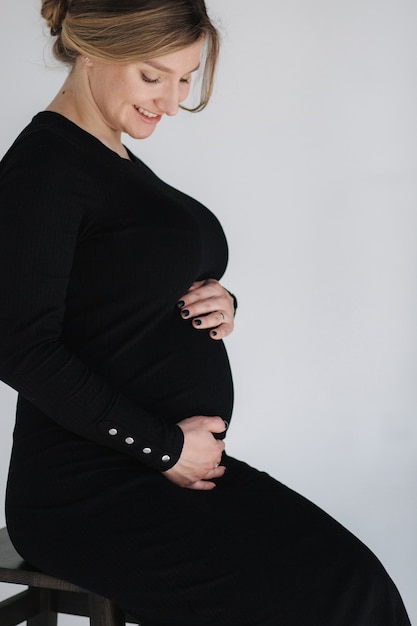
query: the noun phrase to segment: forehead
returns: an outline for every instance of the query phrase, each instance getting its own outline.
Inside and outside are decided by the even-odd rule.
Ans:
[[[192,45],[174,52],[142,61],[142,63],[162,72],[170,74],[179,73],[187,73],[192,72],[198,69],[200,65],[203,43],[201,40]]]

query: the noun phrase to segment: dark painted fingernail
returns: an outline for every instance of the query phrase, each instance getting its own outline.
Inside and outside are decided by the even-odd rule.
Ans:
[[[185,303],[183,300],[181,300],[177,302],[178,309],[179,307],[180,309],[184,307]]]
[[[217,331],[212,331],[211,335],[212,333],[212,336],[217,336]]]
[[[194,323],[196,326],[200,326],[202,323],[203,322],[199,319],[195,319],[194,322]]]
[[[186,310],[182,310],[181,313],[181,315],[184,317],[188,317],[189,315],[189,311],[185,309]]]

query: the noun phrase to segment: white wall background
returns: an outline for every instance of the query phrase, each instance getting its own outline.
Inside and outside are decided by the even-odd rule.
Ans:
[[[264,469],[316,502],[353,531],[376,552],[399,587],[413,621],[417,624],[417,246],[417,40],[415,34],[417,3],[413,0],[208,0],[212,14],[220,19],[224,33],[223,53],[214,100],[206,112],[196,115],[181,113],[176,120],[167,120],[150,141],[126,143],[167,181],[192,194],[212,208],[226,228],[232,257],[224,283],[240,297],[237,330],[227,341],[234,370],[237,397],[234,422],[229,437],[229,451]],[[38,12],[39,0],[21,0],[17,3],[2,3],[0,14],[1,94],[0,151],[2,155],[29,118],[48,103],[64,78],[63,70],[53,68]],[[0,495],[4,493],[13,424],[14,393],[0,387]],[[85,619],[64,617],[60,625],[85,623]]]

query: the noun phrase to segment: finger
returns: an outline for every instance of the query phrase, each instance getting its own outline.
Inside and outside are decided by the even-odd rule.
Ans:
[[[187,292],[179,299],[178,304],[182,303],[183,300],[187,305],[192,304],[199,300],[214,298],[221,298],[224,302],[228,303],[231,298],[229,293],[221,286],[219,282],[213,279],[209,279],[205,281],[198,281],[194,282]]]
[[[218,479],[223,477],[227,467],[221,466],[215,468],[210,472],[204,478],[189,485],[187,487],[191,489],[198,490],[209,490],[213,489],[217,484],[211,481],[214,479]]]
[[[224,325],[223,332],[223,337],[230,334],[234,328],[235,322],[234,317],[226,312],[220,311],[212,311],[214,312],[207,315],[199,315],[195,317],[192,321],[194,327],[198,330],[207,330],[211,328],[219,328]]]
[[[217,313],[221,312],[229,317],[233,316],[232,309],[224,299],[217,297],[208,297],[198,296],[196,291],[196,297],[191,298],[190,296],[185,297],[185,298],[177,303],[178,308],[180,308],[182,317],[193,318],[199,316],[203,316],[217,312]]]
[[[231,300],[229,295],[220,285],[216,286],[210,285],[204,285],[206,286],[199,287],[184,296],[188,304],[193,304],[198,301],[204,301],[217,302],[223,305],[224,308],[233,308]]]
[[[234,326],[233,322],[229,324],[222,324],[219,326],[215,328],[210,331],[209,336],[214,340],[220,340],[232,333]]]
[[[226,467],[224,466],[219,465],[214,468],[210,472],[209,471],[205,477],[204,475],[204,480],[210,480],[218,478],[221,478],[224,474],[226,470]]]
[[[198,281],[196,281],[192,284],[187,293],[195,290],[201,287],[205,284],[206,281],[202,280]]]
[[[214,292],[206,286],[202,288],[197,288],[194,292],[189,293],[177,302],[177,306],[181,310],[181,314],[184,319],[196,318],[199,316],[207,316],[208,314],[221,313],[226,318],[220,321],[229,321],[234,319],[235,315],[235,311],[233,299],[227,291],[220,285]]]
[[[226,312],[219,310],[209,312],[209,313],[205,315],[197,316],[193,319],[193,324],[196,328],[201,329],[207,329],[216,327],[226,322],[230,321]]]
[[[186,300],[190,293],[198,289],[204,285],[206,281],[200,280],[202,281],[196,281],[191,285],[186,293],[179,299],[177,303],[180,308],[182,308],[181,305],[184,306]]]
[[[208,431],[212,433],[221,433],[225,431],[226,427],[226,422],[222,418],[217,416],[210,417],[204,418],[207,426]],[[224,442],[218,439],[217,452],[218,450],[217,458],[220,458],[225,446]]]
[[[206,491],[211,490],[216,487],[216,483],[208,481],[202,480],[200,480],[186,487],[187,488],[193,490],[199,490]]]

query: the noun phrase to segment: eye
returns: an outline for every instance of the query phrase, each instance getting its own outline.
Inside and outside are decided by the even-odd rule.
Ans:
[[[142,72],[141,73],[141,77],[144,82],[152,84],[157,84],[161,81],[160,80],[159,78],[153,79],[149,78],[147,75]]]
[[[182,78],[181,77],[180,81],[182,84],[186,84],[189,85],[191,83],[192,77],[190,76]]]

